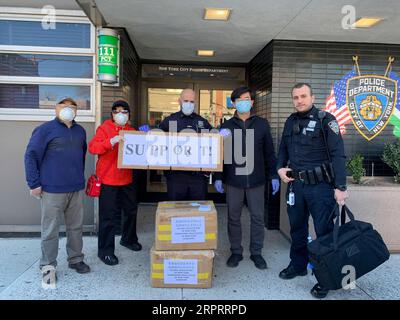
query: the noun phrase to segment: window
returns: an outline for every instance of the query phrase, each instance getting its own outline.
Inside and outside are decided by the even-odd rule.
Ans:
[[[54,118],[54,105],[63,97],[70,96],[79,104],[78,121],[94,121],[95,91],[95,29],[84,14],[80,14],[75,11],[63,11],[63,15],[57,14],[55,29],[42,28],[42,16],[38,16],[37,12],[27,13],[27,9],[21,9],[21,13],[17,12],[0,16],[0,120],[48,120]]]
[[[0,45],[30,46],[53,47],[86,48],[90,48],[90,24],[72,23],[68,23],[56,22],[56,29],[43,29],[41,21],[24,21],[0,20]]]
[[[75,78],[87,78],[89,79],[93,77],[93,59],[89,56],[77,56],[55,55],[12,53],[0,53],[0,76],[29,77],[52,77]]]
[[[53,110],[56,103],[64,97],[72,97],[77,102],[79,110],[90,110],[90,86],[57,85],[24,84],[0,84],[0,105],[2,108],[23,109],[44,109]]]

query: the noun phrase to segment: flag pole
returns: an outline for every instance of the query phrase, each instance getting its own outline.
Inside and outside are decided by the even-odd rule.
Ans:
[[[391,65],[394,61],[394,57],[390,56],[389,56],[388,60],[388,64],[384,75],[386,77],[388,72]]]
[[[358,76],[362,76],[361,75],[358,63],[358,56],[354,56],[352,57],[357,69],[358,75]]]

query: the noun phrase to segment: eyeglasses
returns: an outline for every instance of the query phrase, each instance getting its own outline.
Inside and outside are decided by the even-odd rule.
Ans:
[[[121,111],[116,110],[112,110],[112,113],[115,114],[121,113],[126,114],[130,113],[129,112],[128,110],[119,110]]]

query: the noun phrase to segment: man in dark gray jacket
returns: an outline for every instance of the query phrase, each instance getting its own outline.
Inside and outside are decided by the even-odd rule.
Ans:
[[[272,180],[273,195],[279,190],[279,181],[275,170],[276,166],[276,159],[269,125],[267,120],[257,116],[251,110],[254,103],[254,93],[247,87],[241,87],[234,90],[231,95],[231,99],[236,109],[235,116],[223,123],[221,127],[221,133],[225,138],[224,147],[225,151],[223,173],[216,174],[215,188],[218,192],[223,193],[222,181],[224,180],[227,190],[228,218],[228,232],[232,254],[226,263],[230,267],[236,267],[243,258],[242,254],[243,250],[241,243],[242,238],[241,223],[241,215],[245,194],[250,213],[251,221],[250,248],[251,258],[258,269],[267,269],[267,264],[261,254],[264,240],[264,191],[266,180],[266,163],[269,170],[269,176]]]

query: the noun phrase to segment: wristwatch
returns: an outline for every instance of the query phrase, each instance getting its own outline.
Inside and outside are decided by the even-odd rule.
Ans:
[[[346,191],[347,190],[347,186],[345,185],[338,185],[340,186],[336,186],[336,190],[337,189],[341,191]]]

